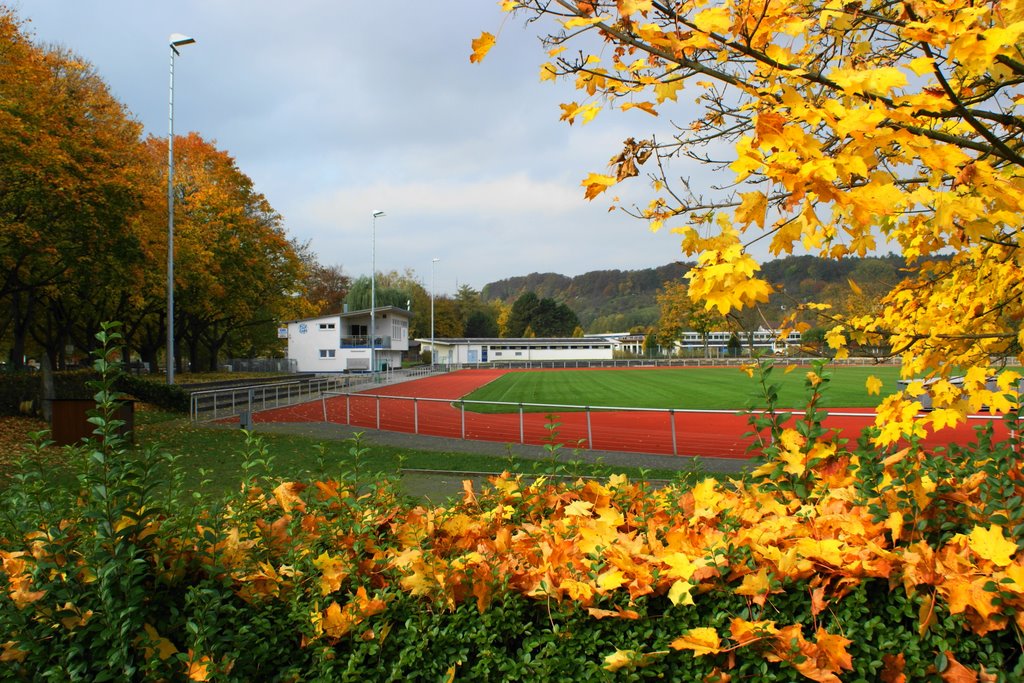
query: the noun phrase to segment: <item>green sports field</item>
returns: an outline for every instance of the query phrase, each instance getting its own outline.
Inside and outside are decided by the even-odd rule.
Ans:
[[[751,407],[765,407],[765,402],[757,378],[751,378],[738,368],[646,368],[642,369],[550,370],[510,372],[466,396],[465,400],[522,403],[653,408],[740,410]],[[823,403],[826,408],[874,408],[883,396],[896,390],[898,367],[836,367],[825,370],[831,376]],[[800,409],[806,404],[805,380],[810,367],[798,367],[788,373],[782,368],[773,369],[769,383],[780,385],[778,407]],[[494,413],[518,410],[512,406],[466,405],[467,410]],[[869,396],[864,383],[870,375],[883,381],[881,395]]]

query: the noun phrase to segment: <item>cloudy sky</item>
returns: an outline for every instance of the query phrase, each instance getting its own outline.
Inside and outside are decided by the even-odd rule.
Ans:
[[[681,258],[678,239],[666,231],[656,234],[622,212],[608,213],[608,200],[585,201],[580,181],[589,173],[603,171],[625,137],[647,135],[658,121],[639,111],[607,114],[584,126],[560,123],[558,103],[578,99],[569,84],[540,83],[538,66],[547,59],[534,28],[501,13],[497,0],[442,0],[434,3],[385,0],[175,0],[15,0],[9,3],[38,43],[63,45],[93,63],[114,93],[153,135],[167,136],[169,33],[184,33],[197,39],[175,60],[175,131],[196,131],[228,152],[285,219],[288,234],[310,244],[322,264],[341,265],[350,276],[370,274],[373,209],[386,211],[376,228],[376,262],[378,271],[413,269],[429,287],[432,258],[437,257],[435,284],[438,293],[453,293],[461,283],[479,289],[488,282],[533,272],[583,273],[591,270],[652,268]],[[482,64],[470,64],[471,40],[485,30],[499,35],[497,44]],[[643,183],[634,184],[637,201],[643,200]]]

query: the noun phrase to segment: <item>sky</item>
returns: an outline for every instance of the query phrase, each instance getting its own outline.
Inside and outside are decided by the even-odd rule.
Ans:
[[[678,237],[665,230],[653,234],[644,223],[610,207],[605,195],[587,202],[580,182],[590,172],[604,172],[626,137],[646,137],[664,122],[639,111],[605,113],[586,125],[559,122],[559,103],[579,99],[570,83],[540,82],[540,66],[547,58],[536,27],[501,12],[497,0],[440,0],[436,2],[323,0],[6,0],[38,44],[62,45],[94,65],[113,93],[151,135],[168,136],[169,34],[182,32],[197,42],[181,48],[174,65],[174,128],[178,136],[193,130],[229,153],[283,218],[289,236],[309,245],[321,264],[341,267],[349,276],[369,275],[374,261],[378,272],[412,270],[425,286],[445,295],[466,284],[478,290],[491,281],[537,272],[556,272],[571,276],[594,270],[651,268],[682,259]],[[498,35],[497,43],[483,63],[470,64],[471,43],[483,30]],[[615,192],[627,203],[647,204],[643,180]],[[672,171],[684,176],[701,170],[678,168]],[[385,211],[374,227],[373,211]]]

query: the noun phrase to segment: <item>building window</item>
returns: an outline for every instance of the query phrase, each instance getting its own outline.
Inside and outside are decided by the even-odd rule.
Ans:
[[[318,327],[321,330],[334,330],[336,327],[335,323],[319,323]]]
[[[335,358],[336,350],[334,349],[319,349],[319,357],[322,359],[331,359]]]

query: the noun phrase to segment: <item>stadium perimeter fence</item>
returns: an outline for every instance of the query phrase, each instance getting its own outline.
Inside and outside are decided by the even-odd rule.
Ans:
[[[329,391],[300,414],[292,413],[292,420],[325,422],[353,427],[466,440],[535,445],[559,444],[568,449],[594,450],[711,457],[746,457],[751,449],[767,445],[768,432],[756,433],[750,425],[750,411],[695,409],[673,409],[477,401]],[[842,431],[853,430],[857,433],[874,423],[875,412],[866,411],[829,411],[825,425]],[[948,433],[942,439],[960,441],[973,436],[972,426],[985,421],[1000,421],[999,415],[971,415],[968,424],[955,436]],[[781,410],[799,420],[804,416],[803,410]]]

